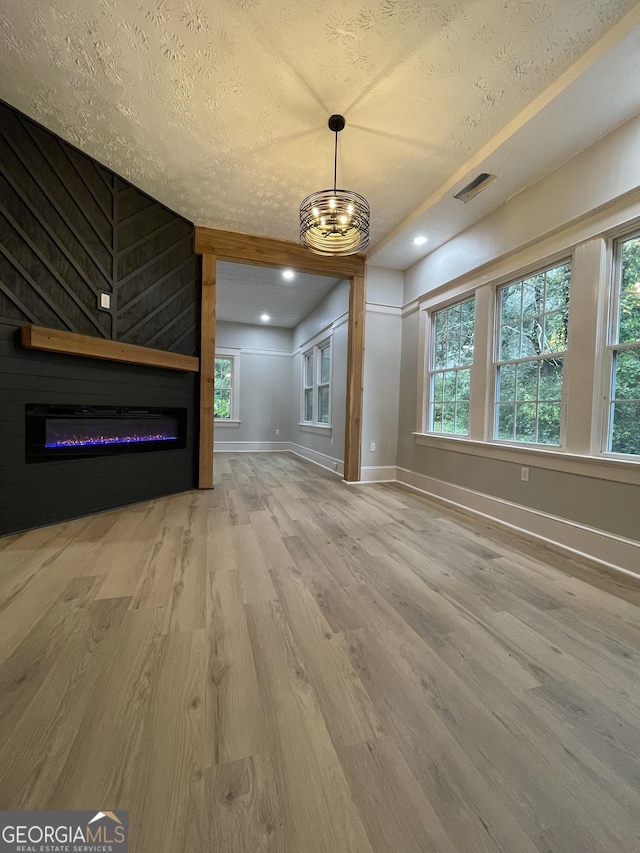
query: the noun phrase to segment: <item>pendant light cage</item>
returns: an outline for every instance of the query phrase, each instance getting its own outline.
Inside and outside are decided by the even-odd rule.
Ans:
[[[337,171],[337,135],[345,126],[344,117],[337,115],[332,115],[327,125],[335,134],[334,163],[334,189],[326,189],[311,194],[304,199],[300,207],[300,242],[304,247],[317,254],[330,256],[355,254],[365,249],[369,244],[370,208],[365,198],[356,192],[336,187]]]

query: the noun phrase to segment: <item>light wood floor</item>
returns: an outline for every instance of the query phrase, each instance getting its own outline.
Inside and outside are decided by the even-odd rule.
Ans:
[[[552,566],[543,557],[460,520],[419,496],[394,486],[346,486],[330,474],[287,454],[218,456],[216,491],[184,494],[0,540],[0,809],[128,809],[134,853],[480,853],[484,851],[582,853],[640,851],[640,611],[634,591],[614,596]]]

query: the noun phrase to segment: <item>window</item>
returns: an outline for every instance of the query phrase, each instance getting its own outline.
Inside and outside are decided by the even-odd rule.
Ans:
[[[432,333],[431,369],[429,379],[429,429],[434,432],[466,435],[469,431],[469,410],[471,366],[473,360],[475,299],[473,298],[436,312],[432,316]]]
[[[566,355],[571,267],[569,261],[498,289],[498,315],[496,397],[494,436],[500,440],[550,445],[561,445],[563,366]]]
[[[613,293],[613,305],[609,349],[612,357],[611,390],[609,401],[609,422],[607,450],[615,453],[640,455],[640,235],[618,242],[615,248],[615,277]]]
[[[330,389],[331,367],[331,354],[330,341],[326,341],[314,347],[303,355],[303,422],[320,425],[330,425]]]
[[[233,370],[233,358],[215,358],[214,406],[214,417],[217,419],[231,419],[231,401]]]
[[[233,422],[238,423],[239,415],[239,367],[240,357],[237,351],[230,349],[216,351],[214,375],[214,418],[219,421],[229,423]]]

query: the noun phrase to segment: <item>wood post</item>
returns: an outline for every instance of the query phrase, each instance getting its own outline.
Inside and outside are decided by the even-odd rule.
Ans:
[[[204,254],[202,258],[202,290],[201,323],[200,380],[200,433],[199,456],[199,489],[213,489],[214,404],[215,342],[216,312],[216,255]]]
[[[354,275],[350,281],[347,359],[347,380],[344,467],[344,479],[348,482],[356,482],[360,480],[363,377],[364,367],[365,284],[364,275]]]

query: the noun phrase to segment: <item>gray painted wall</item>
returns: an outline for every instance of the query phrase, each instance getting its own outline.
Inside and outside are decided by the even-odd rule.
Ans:
[[[401,272],[368,265],[366,273],[366,303],[362,437],[362,455],[363,479],[367,478],[366,467],[395,466],[398,440],[399,390],[402,325],[400,312],[402,303],[404,277]],[[371,450],[372,441],[375,445],[375,451]]]
[[[534,462],[529,463],[530,479],[528,483],[520,481],[520,462],[509,462],[416,445],[412,433],[415,429],[419,322],[415,312],[403,320],[403,338],[400,395],[401,402],[399,424],[398,465],[403,468],[521,505],[632,539],[640,538],[638,511],[640,499],[640,487],[633,485],[535,467]]]
[[[514,198],[477,225],[457,237],[405,272],[405,305],[437,288],[445,295],[447,285],[455,285],[461,276],[482,283],[494,280],[506,263],[519,263],[519,258],[541,259],[552,240],[565,239],[557,229],[561,222],[600,208],[594,219],[584,219],[584,228],[610,227],[615,210],[611,204],[620,192],[620,224],[636,202],[623,195],[629,190],[629,173],[639,183],[637,141],[640,136],[640,120],[633,120],[571,161],[552,175]],[[438,448],[417,445],[412,434],[417,425],[419,314],[415,311],[403,319],[397,464],[402,468],[634,540],[640,540],[640,526],[637,509],[640,504],[640,486],[589,476],[536,467],[534,457],[530,463],[529,483],[520,481],[520,461],[512,462],[464,454]],[[571,245],[579,226],[569,222],[566,232],[567,245]],[[572,294],[572,312],[582,294],[577,291]]]
[[[240,442],[289,441],[292,418],[291,353],[292,330],[265,326],[246,325],[219,321],[216,325],[216,348],[232,348],[238,350],[240,361],[240,398],[239,411],[241,423],[237,425],[225,424],[219,421],[215,422],[215,442]]]
[[[330,467],[333,460],[344,461],[344,452],[346,409],[346,371],[348,332],[349,282],[341,281],[293,331],[293,343],[296,353],[292,361],[291,383],[294,389],[293,400],[293,417],[291,433],[291,441],[299,446],[323,455],[327,460],[317,460]],[[325,337],[332,333],[332,382],[331,405],[331,431],[300,425],[302,413],[301,397],[302,354],[317,336]]]

